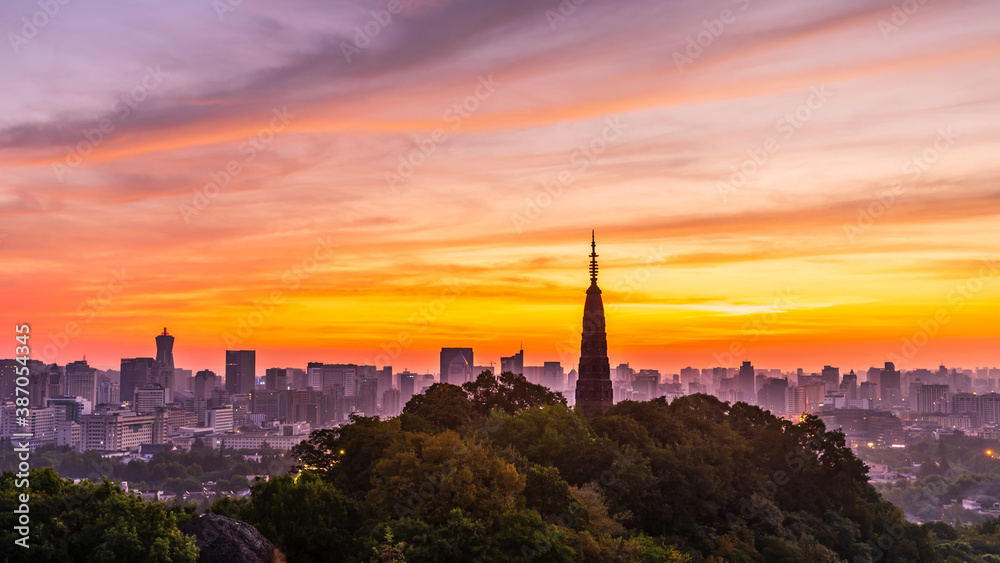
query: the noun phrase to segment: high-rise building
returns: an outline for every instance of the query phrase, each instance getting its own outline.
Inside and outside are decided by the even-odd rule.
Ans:
[[[271,389],[257,390],[250,392],[250,412],[253,414],[259,414],[264,415],[264,420],[269,421],[282,420],[285,416],[285,409],[287,406],[284,396],[286,390]]]
[[[323,388],[323,372],[324,364],[321,362],[308,362],[306,371],[305,384],[301,386],[296,386],[295,388],[300,389],[311,388],[319,390]]]
[[[120,387],[119,383],[104,380],[99,382],[98,387],[98,391],[97,404],[103,404],[120,405],[121,401],[120,396]]]
[[[385,417],[392,417],[397,416],[401,413],[400,390],[390,388],[385,391],[382,396],[382,403],[381,414]]]
[[[756,404],[756,397],[755,388],[756,386],[754,369],[750,361],[744,361],[741,366],[734,382],[741,401],[751,404]]]
[[[901,390],[900,372],[895,370],[893,362],[885,362],[885,366],[880,375],[880,394],[882,402],[891,407],[899,405],[902,399]]]
[[[195,397],[207,402],[211,397],[212,391],[216,386],[217,375],[212,370],[201,370],[195,375],[193,387],[192,391]]]
[[[440,382],[456,385],[460,386],[466,382],[473,381],[475,377],[472,372],[474,364],[472,348],[442,348],[440,355]]]
[[[630,368],[629,363],[623,363],[615,368],[615,380],[621,382],[627,383],[631,383],[632,379],[634,375],[634,370]]]
[[[378,415],[377,403],[378,399],[377,390],[377,379],[366,379],[360,385],[358,396],[358,409],[365,416],[369,417]]]
[[[238,351],[226,350],[226,390],[231,394],[242,394],[247,395],[256,387],[255,368],[255,351],[251,350],[242,350]]]
[[[308,387],[308,376],[305,370],[298,368],[287,368],[288,385],[293,389],[303,389]]]
[[[139,414],[144,414],[155,413],[157,409],[165,406],[166,402],[166,391],[162,385],[151,383],[136,389],[135,394],[135,398],[132,410]]]
[[[852,369],[849,374],[845,374],[842,382],[840,385],[840,389],[848,400],[854,400],[858,399],[858,383],[857,376]]]
[[[394,379],[391,366],[385,366],[377,372],[378,390],[378,395],[380,398],[384,396],[385,391],[396,388],[398,386],[394,383]]]
[[[286,408],[287,415],[286,420],[289,422],[308,422],[314,426],[318,426],[322,424],[321,412],[320,408],[323,400],[323,391],[316,389],[306,389],[304,390],[291,390],[286,393],[287,409]]]
[[[0,360],[0,401],[13,401],[15,397],[16,380],[18,376],[18,368],[22,367],[16,360],[12,359]]]
[[[701,373],[699,369],[689,366],[680,370],[680,380],[682,384],[700,383]]]
[[[524,374],[524,352],[522,348],[518,353],[508,357],[501,357],[501,373],[506,372],[510,372],[516,374]]]
[[[89,366],[85,360],[82,360],[71,363],[66,366],[66,381],[67,395],[83,397],[91,402],[91,404],[96,404],[97,394],[97,370]]]
[[[265,389],[270,390],[285,390],[288,388],[287,381],[287,370],[284,368],[268,368],[265,373]]]
[[[878,397],[878,386],[875,382],[867,381],[859,384],[858,395],[858,399],[866,399],[872,402],[876,401]]]
[[[580,407],[584,415],[588,417],[607,410],[614,403],[613,387],[610,377],[610,365],[607,353],[607,343],[606,326],[601,291],[597,284],[598,271],[595,236],[592,231],[592,248],[590,268],[591,283],[588,289],[584,310],[579,375],[576,386],[576,405]]]
[[[166,327],[164,327],[163,332],[155,338],[157,350],[156,361],[164,368],[174,369],[174,361],[172,352],[174,341],[174,337],[168,334]]]
[[[822,374],[823,381],[827,388],[827,390],[839,390],[840,382],[840,377],[839,368],[827,365],[823,367]]]
[[[150,373],[153,368],[154,358],[124,358],[121,360],[120,381],[120,401],[131,403],[134,401],[134,392],[136,388],[150,382]]]
[[[542,385],[547,386],[550,390],[560,392],[564,390],[565,386],[565,377],[564,370],[559,362],[544,362],[543,367]]]
[[[225,432],[232,432],[234,429],[234,410],[232,405],[227,405],[210,408],[205,411],[205,426],[213,428],[214,432],[220,433]]]
[[[781,415],[786,412],[788,395],[788,379],[768,378],[761,388],[758,398],[759,405],[762,409],[767,410],[776,415]]]
[[[406,370],[399,374],[399,380],[401,396],[400,397],[401,408],[406,405],[415,393],[418,374]]]
[[[920,413],[949,413],[949,386],[936,384],[930,385],[921,385],[917,388],[916,401],[916,410]]]

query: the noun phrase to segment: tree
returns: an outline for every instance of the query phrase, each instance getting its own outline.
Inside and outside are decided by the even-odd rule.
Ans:
[[[529,382],[523,375],[513,373],[509,371],[501,373],[498,378],[489,371],[483,371],[475,381],[463,384],[462,389],[467,393],[474,412],[484,417],[497,408],[511,415],[521,410],[559,404],[566,405],[566,400],[561,393],[551,391],[547,387]]]
[[[31,548],[12,551],[18,561],[146,561],[154,563],[194,562],[199,554],[194,540],[181,533],[177,525],[191,516],[191,510],[170,507],[158,502],[146,503],[136,496],[124,492],[116,483],[108,482],[97,484],[85,482],[76,485],[62,478],[50,467],[29,471],[30,490]],[[0,478],[0,540],[6,546],[13,546],[16,538],[14,510],[21,504],[19,496],[27,490],[15,486],[17,479],[14,473],[4,473]]]
[[[473,411],[473,405],[462,388],[454,385],[437,383],[433,385],[423,394],[416,395],[408,401],[403,410],[403,414],[413,414],[434,423],[438,428],[456,430],[469,421]]]
[[[237,507],[238,513],[286,554],[289,561],[308,563],[335,560],[344,560],[356,551],[355,532],[357,525],[352,502],[333,486],[325,482],[320,477],[304,471],[296,478],[285,476],[274,477],[270,481],[253,485],[250,507]]]
[[[523,503],[524,478],[514,467],[484,445],[460,438],[455,432],[446,431],[433,435],[423,434],[411,435],[393,447],[376,466],[372,479],[372,489],[366,497],[366,505],[381,519],[401,518],[413,515],[434,525],[443,523],[453,509],[460,509],[463,513],[493,529],[504,513],[520,508]]]

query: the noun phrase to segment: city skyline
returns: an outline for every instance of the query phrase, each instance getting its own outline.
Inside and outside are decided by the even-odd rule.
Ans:
[[[401,349],[390,365],[425,370],[436,365],[440,347],[463,346],[495,360],[525,347],[552,359],[579,324],[582,236],[593,227],[600,233],[611,360],[654,366],[719,365],[716,355],[789,369],[831,363],[860,368],[880,364],[941,315],[948,318],[902,367],[994,364],[1000,306],[996,178],[999,48],[992,26],[1000,8],[993,2],[924,3],[908,14],[890,1],[820,2],[807,11],[790,0],[765,5],[748,0],[689,3],[638,0],[616,8],[588,2],[563,15],[557,3],[409,2],[382,24],[372,17],[386,6],[295,1],[277,6],[246,3],[220,13],[203,1],[170,3],[192,40],[164,41],[175,22],[159,19],[156,10],[120,9],[103,0],[66,8],[33,35],[17,28],[0,72],[21,78],[0,98],[0,204],[4,311],[37,329],[37,358],[64,364],[84,358],[111,368],[122,358],[149,356],[147,335],[165,325],[177,336],[176,365],[219,370],[224,349],[259,349],[263,366],[342,358],[373,362],[384,347]],[[38,6],[0,6],[4,22],[30,18]],[[73,83],[74,97],[50,85]]]

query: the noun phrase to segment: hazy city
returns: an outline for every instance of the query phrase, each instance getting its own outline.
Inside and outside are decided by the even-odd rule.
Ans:
[[[0,9],[0,312],[9,335],[0,351],[0,562],[292,563],[583,562],[1000,563],[1000,35],[996,0],[502,0],[11,0]]]

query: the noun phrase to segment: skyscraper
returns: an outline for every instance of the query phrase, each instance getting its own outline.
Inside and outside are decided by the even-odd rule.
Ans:
[[[885,366],[880,375],[880,397],[881,401],[889,406],[896,406],[900,403],[901,397],[901,389],[900,372],[894,369],[894,362],[885,362]]]
[[[592,248],[590,270],[591,283],[587,291],[584,311],[579,376],[576,386],[576,405],[580,407],[584,415],[589,417],[600,411],[603,412],[613,404],[613,388],[610,376],[610,365],[607,355],[607,343],[606,326],[601,291],[597,284],[598,271],[595,236],[592,231]]]
[[[754,369],[750,361],[744,361],[741,366],[735,380],[737,390],[740,394],[740,401],[750,404],[756,404],[756,387]]]
[[[248,394],[256,388],[255,369],[255,351],[251,350],[244,350],[238,351],[226,350],[226,379],[225,383],[226,389],[229,394]]]
[[[474,364],[473,359],[473,348],[442,348],[440,358],[440,383],[448,383],[459,386],[467,382],[474,380],[475,376],[472,372]]]
[[[406,405],[414,394],[416,388],[416,383],[418,375],[415,373],[405,370],[399,374],[401,396],[400,397],[400,401],[401,407]]]
[[[66,366],[67,396],[73,397],[78,396],[83,398],[89,400],[91,404],[96,404],[97,394],[97,370],[90,367],[85,360],[70,363]]]
[[[174,341],[174,337],[168,334],[166,327],[163,328],[163,333],[155,337],[157,350],[156,360],[162,368],[174,369],[174,362],[172,352]]]
[[[120,401],[132,403],[135,389],[149,382],[151,369],[152,371],[155,360],[152,358],[123,358],[121,361],[120,380]]]
[[[270,390],[285,390],[288,388],[287,383],[287,370],[284,368],[268,368],[265,373],[265,389]]]
[[[524,365],[523,361],[524,357],[524,352],[522,348],[518,353],[508,357],[501,357],[501,372],[510,372],[516,374],[524,374]]]

